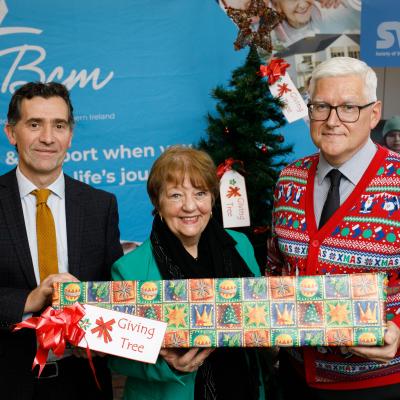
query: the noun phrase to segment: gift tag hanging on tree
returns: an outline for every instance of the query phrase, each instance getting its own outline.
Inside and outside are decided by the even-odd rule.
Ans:
[[[290,66],[284,59],[278,58],[273,58],[268,65],[260,65],[260,75],[268,80],[269,88],[272,95],[282,100],[284,104],[282,111],[288,122],[290,123],[307,116],[308,112],[307,107],[303,99],[286,70]]]
[[[223,175],[220,182],[220,194],[224,228],[243,227],[250,226],[250,219],[247,195],[244,177],[236,171],[232,170],[228,170]]]

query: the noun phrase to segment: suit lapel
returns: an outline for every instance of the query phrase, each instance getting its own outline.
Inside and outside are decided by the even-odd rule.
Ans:
[[[24,274],[29,286],[33,288],[37,286],[29,245],[22,208],[15,171],[15,168],[14,170],[0,177],[0,207],[2,208],[7,226],[19,261],[19,266]]]
[[[65,193],[66,197],[65,201],[66,211],[67,240],[68,254],[68,270],[73,275],[79,277],[79,271],[81,252],[82,228],[84,215],[83,214],[83,204],[82,206],[83,199],[80,197],[81,191],[79,187],[71,178],[65,175]]]

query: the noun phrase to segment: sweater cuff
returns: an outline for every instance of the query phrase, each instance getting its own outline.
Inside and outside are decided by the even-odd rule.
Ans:
[[[400,329],[400,314],[398,314],[390,321],[396,324],[399,329]]]

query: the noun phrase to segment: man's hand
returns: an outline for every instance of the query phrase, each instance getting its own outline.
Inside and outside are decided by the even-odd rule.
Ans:
[[[355,355],[375,361],[386,363],[392,360],[395,356],[399,347],[400,343],[400,330],[398,326],[389,320],[384,338],[385,342],[385,346],[377,346],[369,347],[365,346],[349,347],[348,350]]]
[[[24,313],[30,313],[39,311],[47,305],[50,305],[53,292],[53,282],[78,282],[79,280],[71,274],[67,273],[51,274],[41,282],[39,286],[30,292],[28,296],[25,304]]]
[[[204,361],[215,349],[211,348],[204,349],[196,348],[192,348],[183,352],[179,349],[162,348],[160,354],[169,365],[173,368],[181,372],[194,372],[202,365]]]

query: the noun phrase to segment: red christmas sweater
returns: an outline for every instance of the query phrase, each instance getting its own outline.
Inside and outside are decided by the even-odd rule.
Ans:
[[[324,226],[319,231],[315,223],[313,194],[316,171],[319,160],[318,154],[298,160],[284,169],[281,173],[276,187],[273,217],[273,230],[275,241],[284,260],[283,264],[278,266],[271,263],[268,270],[271,275],[282,274],[314,275],[331,273],[338,274],[347,274],[361,272],[384,272],[388,274],[389,282],[387,308],[387,318],[400,326],[400,155],[378,146],[378,151],[358,184],[347,199]],[[295,367],[305,375],[308,385],[319,388],[340,390],[364,388],[400,383],[400,351],[389,364],[378,363],[340,352],[340,348],[333,347],[327,348],[304,347],[289,349]]]

